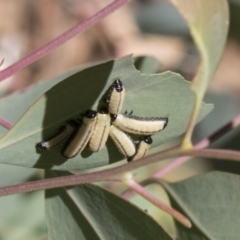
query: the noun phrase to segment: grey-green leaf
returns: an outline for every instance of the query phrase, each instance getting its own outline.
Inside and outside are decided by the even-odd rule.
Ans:
[[[48,90],[59,82],[79,71],[75,69],[67,72],[50,80],[41,82],[23,90],[16,92],[5,97],[0,100],[0,111],[1,117],[5,118],[9,121],[13,123],[16,123],[19,118],[24,114],[32,104]],[[7,131],[6,129],[1,126],[0,127],[0,136]]]
[[[181,135],[186,129],[187,125],[195,100],[194,95],[189,88],[189,82],[185,81],[180,75],[170,72],[165,72],[161,74],[156,74],[142,75],[135,68],[131,57],[128,56],[121,59],[94,66],[74,74],[56,85],[48,91],[38,101],[34,103],[12,129],[0,139],[0,147],[1,151],[0,158],[1,163],[11,164],[28,167],[32,167],[48,169],[65,170],[87,169],[106,165],[123,159],[112,142],[109,139],[105,148],[96,153],[92,153],[86,150],[74,158],[67,160],[61,156],[61,146],[48,151],[40,151],[35,147],[39,141],[47,139],[55,134],[58,128],[66,123],[67,120],[81,118],[80,114],[88,109],[95,109],[99,106],[104,106],[103,99],[113,80],[120,77],[126,89],[126,95],[122,111],[129,110],[134,110],[134,115],[145,117],[169,117],[169,123],[166,129],[159,133],[153,136],[153,142],[152,147],[156,147],[172,138]],[[213,105],[207,105],[203,103],[199,120],[203,119],[212,109]]]
[[[240,195],[240,181],[239,176],[227,173],[217,172],[212,172],[207,174],[191,178],[174,184],[168,183],[163,183],[163,185],[170,195],[173,206],[179,208],[186,213],[194,225],[192,229],[187,229],[176,223],[179,235],[179,239],[184,240],[234,240],[239,239],[240,233],[240,201],[239,203]]]
[[[139,56],[134,59],[134,64],[137,70],[138,70],[143,74],[150,74],[159,72],[160,68],[160,62],[155,57],[149,56]]]
[[[45,204],[46,214],[46,219],[48,231],[48,240],[63,240],[67,239],[76,240],[80,239],[83,240],[113,240],[117,239],[126,240],[154,240],[158,239],[165,240],[171,240],[167,233],[148,215],[138,208],[125,200],[97,186],[87,184],[76,187],[55,189],[46,191],[46,200]],[[49,172],[48,176],[57,176],[53,172]]]

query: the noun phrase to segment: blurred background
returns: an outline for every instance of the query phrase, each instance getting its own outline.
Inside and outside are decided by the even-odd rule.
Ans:
[[[135,56],[150,55],[160,62],[157,72],[169,70],[180,73],[188,80],[193,79],[199,64],[199,56],[189,33],[188,27],[176,9],[167,0],[139,0],[132,2],[109,16],[93,27],[63,45],[35,63],[6,80],[0,83],[0,95],[3,99],[8,95],[30,88],[36,83],[48,80],[58,75],[77,67],[100,61],[121,57],[131,53]],[[108,4],[111,0],[87,0],[0,0],[0,70],[4,69],[61,34],[76,24],[89,17]],[[193,141],[197,142],[215,131],[239,113],[240,105],[240,34],[239,30],[240,22],[240,1],[229,1],[230,7],[230,28],[228,40],[223,55],[222,60],[206,95],[205,102],[214,103],[215,109],[196,127]],[[44,221],[44,192],[35,193],[25,194],[0,198],[0,239],[8,240],[23,239],[46,239],[46,229]],[[239,165],[223,161],[219,163],[210,159],[195,159],[166,175],[165,179],[169,181],[177,181],[215,169],[222,171],[239,172]],[[42,171],[0,164],[0,182],[1,186],[42,178]],[[143,209],[145,209],[173,235],[175,234],[172,219],[140,197],[134,196],[131,200]],[[239,127],[213,144],[213,147],[235,149],[239,150],[240,142]],[[167,201],[167,197],[164,192],[159,186],[153,184],[147,187],[156,196]],[[142,180],[152,175],[157,166],[151,166],[137,174],[137,179]],[[103,186],[118,193],[124,190],[122,185],[111,184]],[[158,169],[167,163],[158,164]]]

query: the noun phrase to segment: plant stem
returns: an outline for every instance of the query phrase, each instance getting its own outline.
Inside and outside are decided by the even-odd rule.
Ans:
[[[156,206],[161,209],[165,212],[169,213],[170,215],[185,226],[189,228],[191,228],[192,225],[189,219],[174,209],[164,203],[151,194],[144,188],[139,184],[133,180],[128,180],[130,181],[124,181],[132,190],[136,192]]]
[[[98,22],[103,18],[107,16],[125,4],[131,0],[115,0],[104,8],[92,16],[80,23],[70,29],[66,32],[61,35],[33,52],[25,57],[14,64],[1,71],[0,72],[0,81],[1,81],[12,75],[20,70],[24,68],[43,57],[56,48],[60,46],[66,42],[80,33],[84,31]]]
[[[236,127],[239,126],[240,122],[240,115],[239,115],[219,129],[208,137],[204,139],[197,143],[194,147],[194,149],[202,149],[207,147],[212,143],[219,139],[226,134]],[[161,169],[152,176],[154,178],[163,178],[166,174],[182,164],[191,159],[191,156],[184,156],[176,159]]]
[[[240,152],[231,150],[205,149],[199,149],[183,150],[179,148],[173,148],[154,154],[150,155],[146,157],[121,166],[96,172],[82,174],[70,176],[59,177],[52,179],[47,179],[29,182],[21,184],[12,185],[0,188],[0,196],[12,195],[13,194],[28,192],[46,189],[56,188],[60,187],[77,185],[86,183],[90,183],[104,181],[117,181],[121,180],[121,174],[125,173],[143,166],[163,160],[174,157],[187,155],[192,156],[198,156],[216,159],[223,160],[231,160],[240,161]]]
[[[193,148],[194,149],[202,149],[207,147],[212,143],[217,140],[236,127],[240,125],[240,115],[237,115],[236,117],[219,129],[208,137],[202,140],[196,144]],[[165,166],[155,173],[153,174],[151,178],[163,178],[166,174],[174,169],[192,158],[192,156],[182,156],[177,158],[170,163]],[[132,189],[128,189],[123,192],[121,196],[126,199],[127,199],[131,198],[133,193],[131,190]]]
[[[0,116],[0,125],[7,129],[11,129],[13,127],[13,123],[12,123],[6,119]]]
[[[0,196],[4,196],[14,194],[34,191],[39,190],[48,189],[67,186],[71,186],[86,183],[90,183],[94,182],[111,180],[114,181],[113,177],[117,178],[119,174],[130,171],[134,169],[142,166],[143,162],[145,162],[145,164],[149,164],[149,162],[153,162],[166,159],[167,158],[176,156],[180,154],[180,150],[175,148],[176,149],[169,149],[165,151],[161,152],[161,156],[156,160],[156,154],[151,155],[137,161],[132,162],[121,166],[110,169],[104,170],[98,172],[88,173],[77,175],[58,177],[51,179],[47,179],[35,181],[19,184],[8,186],[0,188]],[[121,176],[117,179],[121,181]]]
[[[233,119],[215,132],[208,137],[202,140],[196,144],[193,148],[194,149],[202,149],[207,147],[212,143],[217,140],[236,127],[240,125],[240,114]],[[192,158],[192,156],[183,156],[175,159],[171,162],[153,174],[151,178],[162,178],[168,173],[179,166],[186,162]],[[133,193],[131,189],[127,189],[122,193],[122,197],[126,199],[128,199],[132,197]]]

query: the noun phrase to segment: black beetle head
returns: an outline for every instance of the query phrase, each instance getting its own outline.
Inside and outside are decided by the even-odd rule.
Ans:
[[[115,91],[121,92],[123,90],[122,85],[122,83],[120,79],[116,79],[113,83],[112,86],[117,90]]]
[[[146,136],[144,139],[144,143],[145,142],[150,145],[150,143],[151,145],[153,141],[151,137],[150,136]]]
[[[111,118],[111,120],[112,122],[116,120],[117,116],[117,114],[110,114]]]
[[[87,110],[83,116],[88,118],[91,119],[96,117],[97,112],[92,110]]]
[[[42,150],[46,150],[46,147],[43,145],[44,141],[42,141],[38,143],[37,146],[38,148]]]

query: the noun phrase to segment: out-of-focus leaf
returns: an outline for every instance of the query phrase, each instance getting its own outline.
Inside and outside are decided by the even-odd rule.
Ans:
[[[180,12],[185,19],[189,27],[192,36],[195,42],[201,56],[201,61],[199,69],[194,79],[191,87],[196,95],[196,103],[194,113],[191,118],[191,123],[188,128],[185,141],[187,146],[189,144],[192,133],[193,127],[200,109],[202,99],[207,88],[209,82],[212,78],[215,72],[220,60],[226,40],[228,30],[229,22],[229,17],[228,4],[226,0],[217,0],[219,1],[211,0],[170,0],[176,7]]]
[[[239,176],[227,173],[217,172],[213,172],[205,175],[197,176],[174,184],[168,183],[163,183],[163,185],[170,195],[174,207],[179,208],[187,214],[194,226],[192,229],[187,229],[176,223],[180,239],[183,240],[189,239],[190,240],[235,240],[239,238],[240,234],[240,230],[239,226],[240,222],[240,206],[239,202],[240,196],[240,181]]]
[[[33,105],[9,132],[0,139],[0,147],[1,151],[0,158],[1,163],[13,164],[22,166],[43,168],[48,169],[71,170],[92,168],[101,166],[121,160],[123,158],[118,152],[112,141],[108,141],[105,148],[95,154],[85,150],[79,155],[74,158],[67,160],[61,156],[61,146],[49,151],[37,151],[36,144],[43,139],[47,139],[56,133],[57,129],[62,125],[66,124],[66,120],[80,118],[80,113],[84,112],[88,109],[97,109],[98,105],[103,106],[103,100],[113,80],[120,76],[126,90],[126,96],[124,101],[123,110],[134,110],[134,115],[145,117],[169,117],[169,123],[165,130],[153,136],[153,148],[169,140],[170,138],[178,136],[184,132],[194,104],[194,98],[193,94],[189,89],[189,82],[185,81],[180,75],[169,72],[151,75],[141,75],[134,67],[131,57],[129,56],[119,60],[110,62],[86,69],[73,75],[55,86],[51,89]],[[199,121],[212,110],[212,105],[202,104],[202,109]]]
[[[114,239],[129,240],[133,239],[142,240],[150,239],[154,240],[158,239],[165,240],[171,240],[167,233],[148,215],[138,208],[125,200],[97,186],[87,184],[76,187],[55,189],[46,191],[46,219],[48,231],[48,240],[62,240],[68,239],[75,240],[79,239],[84,240],[92,239],[96,240],[99,239],[110,240]],[[55,174],[49,172],[48,176],[54,177]]]
[[[202,59],[201,66],[198,73],[193,82],[194,89],[195,89],[199,92],[205,92],[208,83],[212,78],[215,72],[221,57],[226,40],[227,35],[228,31],[229,21],[229,17],[228,4],[226,0],[217,0],[219,1],[211,0],[170,0],[176,7],[180,12],[185,19],[190,29],[192,37],[193,37]]]

